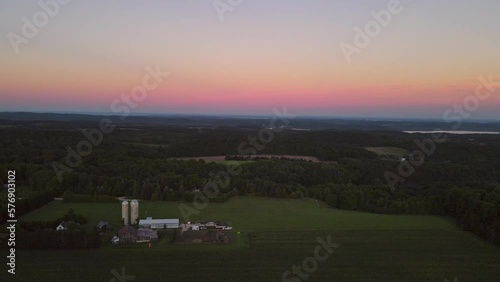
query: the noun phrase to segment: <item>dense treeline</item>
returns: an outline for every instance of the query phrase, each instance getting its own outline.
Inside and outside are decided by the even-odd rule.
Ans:
[[[28,194],[30,195],[26,198],[16,199],[14,206],[15,213],[13,213],[14,217],[11,217],[12,213],[9,213],[8,204],[5,197],[1,200],[3,201],[0,205],[0,224],[1,224],[12,218],[16,219],[23,215],[44,205],[52,201],[53,200],[53,196],[52,192],[48,191],[39,191]]]
[[[53,229],[55,230],[58,225],[64,222],[68,224],[68,226],[75,225],[82,225],[87,224],[88,220],[84,216],[80,214],[76,214],[70,210],[70,211],[62,217],[56,220],[52,221],[24,221],[20,223],[20,227],[25,230],[30,232],[34,232],[39,230],[48,229]]]
[[[69,191],[66,191],[63,195],[63,201],[66,202],[116,202],[118,201],[116,197],[107,195],[80,195],[73,193]]]
[[[469,187],[465,188],[455,188],[447,192],[447,196],[444,203],[445,208],[450,216],[457,218],[458,222],[464,230],[470,231],[496,244],[500,244],[500,188],[497,187],[491,190],[479,189],[472,189]]]
[[[16,246],[20,249],[89,249],[98,248],[100,245],[100,236],[98,232],[92,229],[88,230],[76,227],[74,228],[69,228],[65,230],[45,229],[41,229],[31,232],[21,228],[16,233]]]
[[[98,232],[93,228],[86,228],[84,225],[89,221],[82,215],[76,213],[70,208],[66,214],[54,221],[40,221],[20,222],[16,231],[16,247],[23,249],[90,249],[99,247],[101,239]],[[62,230],[56,230],[60,223],[64,223],[66,229]],[[5,245],[1,247],[7,247]]]
[[[380,213],[403,214],[423,214],[446,215],[456,218],[460,226],[465,230],[470,231],[496,244],[500,244],[500,187],[491,185],[459,187],[448,188],[446,183],[430,185],[409,187],[402,187],[392,193],[388,186],[372,186],[368,185],[360,186],[349,184],[324,184],[310,187],[308,196],[325,201],[330,207],[348,210],[359,210]]]
[[[246,150],[251,148],[247,139],[258,136],[259,128],[231,128],[209,129],[144,126],[138,126],[134,128],[122,127],[105,136],[101,145],[94,147],[91,155],[84,160],[96,161],[96,153],[114,157],[118,160],[122,157],[138,157],[157,158],[176,157],[230,155],[239,155],[238,149],[243,142],[248,142],[240,148]],[[399,147],[410,151],[418,149],[414,141],[427,139],[430,135],[418,134],[408,134],[397,132],[376,132],[332,131],[325,130],[321,131],[286,131],[275,133],[271,143],[256,146],[258,154],[274,154],[314,156],[325,161],[331,160],[337,161],[343,158],[370,159],[377,159],[377,155],[362,148],[365,147]],[[67,146],[76,149],[76,145],[87,137],[77,128],[63,126],[33,126],[6,128],[0,128],[0,136],[8,137],[0,141],[0,164],[20,163],[46,165],[55,160],[63,160],[67,155]],[[497,135],[450,135],[446,143],[438,144],[438,149],[428,158],[435,161],[468,162],[498,161],[500,157],[500,141]],[[87,124],[91,131],[94,124]]]
[[[83,134],[77,130],[58,125],[62,128],[20,127],[0,129],[0,135],[9,137],[0,140],[0,172],[3,178],[7,170],[15,169],[18,183],[23,187],[30,187],[31,193],[48,196],[44,198],[27,197],[25,211],[31,210],[51,200],[53,194],[64,195],[64,201],[116,201],[115,197],[126,196],[155,201],[192,201],[205,185],[214,181],[221,172],[229,178],[228,185],[218,185],[218,195],[209,197],[211,202],[223,202],[235,195],[247,195],[299,199],[309,197],[321,200],[335,208],[397,214],[432,214],[453,216],[464,229],[473,232],[492,242],[499,243],[500,231],[499,221],[500,139],[493,135],[449,136],[447,142],[437,145],[435,152],[426,158],[424,163],[392,191],[384,178],[385,172],[398,172],[399,160],[385,160],[362,147],[396,147],[412,151],[419,148],[414,140],[423,140],[429,136],[420,134],[414,135],[395,132],[315,131],[308,132],[284,131],[276,134],[272,142],[253,149],[260,154],[275,154],[315,156],[324,162],[317,163],[277,159],[241,161],[239,173],[228,174],[226,165],[216,162],[168,160],[172,157],[223,155],[241,155],[237,148],[245,141],[244,149],[252,148],[248,143],[249,137],[258,136],[258,128],[169,128],[153,126],[117,129],[114,133],[104,136],[102,144],[92,148],[92,152],[68,172],[64,172],[60,182],[52,166],[54,160],[67,167],[68,146],[73,149],[83,138]],[[1,219],[6,220],[3,203]]]

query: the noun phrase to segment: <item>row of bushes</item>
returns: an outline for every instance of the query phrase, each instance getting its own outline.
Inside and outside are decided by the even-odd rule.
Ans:
[[[87,230],[82,228],[73,228],[75,229],[70,229],[58,231],[53,229],[42,229],[30,232],[21,228],[17,233],[16,247],[20,249],[90,249],[99,248],[101,241],[99,233],[94,229]]]
[[[84,216],[80,214],[76,214],[73,209],[69,209],[67,213],[63,216],[59,218],[54,221],[29,221],[20,223],[20,228],[30,232],[46,229],[55,229],[61,222],[73,223],[72,226],[76,225],[85,225],[88,221]]]
[[[45,191],[43,192],[36,192],[32,194],[28,197],[21,199],[17,199],[15,203],[14,202],[16,209],[15,214],[15,218],[18,218],[23,215],[44,205],[52,201],[53,201],[53,193]],[[5,202],[0,204],[0,225],[4,223],[9,219],[12,219],[8,211],[8,204],[9,203]]]

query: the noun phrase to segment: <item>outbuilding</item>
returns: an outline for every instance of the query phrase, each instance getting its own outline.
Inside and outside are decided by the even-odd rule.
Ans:
[[[101,220],[97,225],[97,227],[98,231],[103,232],[110,231],[112,228],[111,224],[109,222],[105,221],[103,221]]]

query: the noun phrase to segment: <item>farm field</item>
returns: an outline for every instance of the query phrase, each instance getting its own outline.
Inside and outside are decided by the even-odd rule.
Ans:
[[[406,149],[394,147],[365,147],[366,150],[373,152],[381,156],[395,157],[399,159],[404,156],[410,155],[409,154],[409,153]]]
[[[322,202],[311,199],[301,200],[289,200],[254,197],[235,197],[225,203],[211,203],[196,215],[190,216],[188,220],[218,220],[230,222],[234,228],[243,231],[251,230],[330,229],[334,228],[349,229],[361,228],[366,229],[456,229],[453,220],[444,217],[428,216],[390,215],[373,214],[361,212],[330,209]],[[120,202],[112,203],[65,203],[61,201],[54,201],[46,206],[26,215],[19,220],[24,221],[53,220],[61,216],[71,208],[77,213],[82,214],[88,219],[90,224],[96,224],[102,219],[106,220],[117,227],[121,222],[121,207]],[[177,218],[184,219],[180,210],[180,205],[192,207],[192,203],[178,202],[146,201],[139,201],[140,205],[139,211],[141,219],[147,216],[155,218]]]
[[[119,273],[124,266],[128,275],[136,276],[135,281],[303,281],[299,280],[282,280],[282,275],[294,265],[301,265],[303,260],[312,256],[320,237],[325,241],[329,235],[332,243],[340,244],[325,262],[319,262],[317,270],[305,281],[441,281],[447,279],[452,282],[455,277],[460,281],[500,281],[500,248],[488,243],[473,235],[459,230],[452,220],[443,217],[419,216],[382,215],[334,210],[315,200],[283,200],[263,198],[237,197],[224,204],[211,204],[191,219],[223,220],[232,223],[235,243],[228,245],[176,245],[161,241],[150,248],[143,244],[123,246],[110,246],[106,241],[101,249],[86,251],[52,251],[30,250],[18,251],[17,278],[23,281],[109,281],[114,277],[110,270],[116,269]],[[92,224],[102,218],[110,220],[117,228],[120,222],[120,203],[65,203],[56,201],[24,217],[20,220],[46,220],[55,219],[71,208],[87,217]],[[148,216],[168,218],[181,216],[178,203],[140,201],[140,217]]]

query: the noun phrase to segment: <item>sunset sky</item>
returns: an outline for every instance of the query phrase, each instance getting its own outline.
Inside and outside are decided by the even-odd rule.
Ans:
[[[492,0],[475,1],[455,0],[401,0],[402,12],[393,16],[390,23],[348,63],[339,46],[343,42],[353,44],[356,27],[364,28],[373,18],[370,12],[386,9],[390,0],[244,0],[220,19],[212,0],[128,1],[72,1],[59,7],[59,11],[26,43],[20,44],[17,55],[7,34],[12,33],[22,36],[23,16],[32,21],[33,15],[42,10],[37,1],[0,1],[0,111],[75,112],[110,112],[113,101],[140,84],[146,72],[146,66],[157,66],[171,74],[133,111],[137,113],[191,114],[270,115],[273,108],[287,106],[289,113],[306,116],[385,117],[440,118],[445,111],[474,93],[479,77],[491,75],[500,82],[500,1]],[[498,91],[480,105],[471,118],[500,118],[500,86]]]

